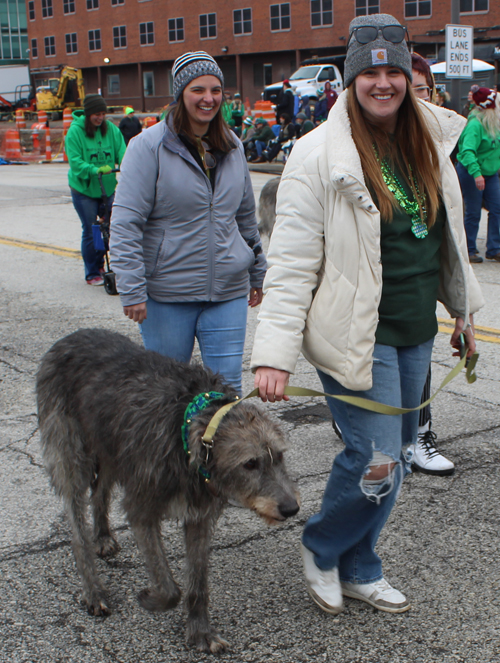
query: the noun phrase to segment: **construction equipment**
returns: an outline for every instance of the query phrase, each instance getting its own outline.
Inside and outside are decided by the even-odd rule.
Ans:
[[[55,78],[48,79],[48,84],[37,87],[36,96],[37,110],[44,110],[50,113],[50,119],[61,119],[64,108],[71,108],[82,107],[85,94],[82,74],[81,70],[66,66],[62,70],[59,79]]]

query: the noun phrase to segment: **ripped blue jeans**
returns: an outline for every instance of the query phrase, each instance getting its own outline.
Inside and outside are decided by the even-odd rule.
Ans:
[[[321,511],[310,518],[303,529],[303,544],[314,553],[317,566],[326,571],[338,566],[341,580],[354,583],[370,583],[383,577],[381,561],[375,550],[379,535],[395,503],[403,477],[407,471],[403,449],[417,438],[419,411],[399,416],[380,415],[330,398],[327,401],[333,416],[341,429],[345,448],[335,459],[323,497]],[[419,406],[431,358],[434,338],[418,346],[394,347],[375,343],[373,358],[373,388],[364,392],[347,390],[331,377],[318,371],[325,393],[360,396],[397,407],[415,407]],[[382,465],[396,462],[395,466],[381,482],[367,482],[365,476],[373,466]]]

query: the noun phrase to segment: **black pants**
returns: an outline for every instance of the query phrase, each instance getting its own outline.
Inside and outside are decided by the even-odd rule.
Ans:
[[[420,427],[425,425],[429,422],[431,422],[431,408],[429,403],[426,407],[420,410],[419,417],[419,425]],[[429,368],[421,399],[421,403],[429,399],[431,394],[431,367],[429,364]]]

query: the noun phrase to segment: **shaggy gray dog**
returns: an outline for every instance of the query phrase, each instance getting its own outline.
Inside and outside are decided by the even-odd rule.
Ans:
[[[161,536],[162,517],[183,519],[187,560],[187,643],[216,654],[228,645],[210,625],[208,613],[208,558],[212,530],[228,499],[234,499],[263,517],[271,525],[296,514],[299,508],[297,493],[283,463],[284,438],[280,430],[261,410],[247,402],[236,405],[222,420],[210,449],[200,440],[213,414],[224,404],[234,401],[237,393],[219,377],[198,365],[187,365],[143,349],[120,334],[96,329],[78,331],[57,342],[43,359],[37,377],[37,400],[44,461],[56,493],[63,498],[72,530],[72,547],[83,586],[83,599],[90,614],[98,616],[110,613],[96,570],[95,554],[104,557],[118,553],[119,547],[109,528],[108,509],[114,483],[123,488],[123,507],[147,567],[151,586],[138,594],[140,605],[149,610],[167,610],[177,605],[182,594],[168,567]],[[192,416],[187,434],[189,453],[185,450],[181,433],[185,410],[197,395],[214,390],[225,395]],[[94,521],[94,543],[89,530],[86,514],[89,489]]]
[[[259,213],[259,224],[258,228],[261,235],[271,236],[274,226],[276,218],[276,200],[278,187],[281,179],[280,176],[269,180],[264,186],[261,191],[259,202],[258,215]]]

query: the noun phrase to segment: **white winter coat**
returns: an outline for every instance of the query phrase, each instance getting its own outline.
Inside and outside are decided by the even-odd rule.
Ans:
[[[366,186],[358,153],[352,138],[347,110],[347,93],[343,92],[330,112],[327,122],[298,141],[286,165],[277,195],[277,217],[268,254],[269,267],[264,284],[265,297],[261,307],[251,363],[253,368],[268,366],[293,373],[300,351],[315,366],[351,390],[366,390],[372,387],[372,359],[382,287],[382,271],[380,241],[380,215]],[[469,264],[463,221],[462,197],[457,175],[449,157],[466,121],[452,111],[421,102],[425,116],[436,143],[440,161],[443,198],[447,214],[446,230],[443,235],[439,297],[453,317],[460,316],[468,322],[468,316],[482,307],[483,301],[478,283]]]

